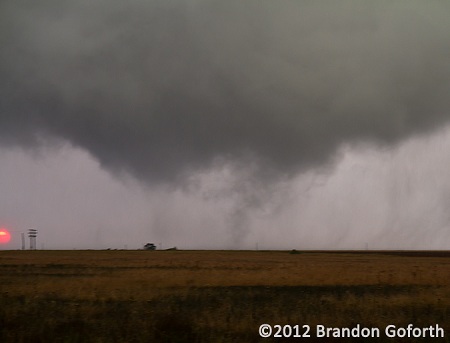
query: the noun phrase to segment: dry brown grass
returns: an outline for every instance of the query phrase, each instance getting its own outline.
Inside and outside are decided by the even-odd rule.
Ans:
[[[383,327],[388,324],[406,324],[429,325],[437,323],[449,330],[450,298],[450,254],[432,253],[307,252],[299,254],[270,251],[63,251],[0,251],[0,342],[27,342],[32,336],[34,341],[105,342],[147,342],[151,341],[210,342],[260,341],[256,331],[260,323],[344,326],[361,323],[367,326]],[[23,322],[33,317],[33,324],[27,326]]]

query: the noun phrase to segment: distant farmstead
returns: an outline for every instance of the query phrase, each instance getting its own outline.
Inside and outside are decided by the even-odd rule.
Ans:
[[[152,243],[146,243],[144,246],[144,250],[156,250],[156,245]]]

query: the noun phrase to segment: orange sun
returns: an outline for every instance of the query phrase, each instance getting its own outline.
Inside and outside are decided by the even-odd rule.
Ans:
[[[0,228],[0,244],[5,244],[9,242],[11,238],[11,236],[9,232],[5,229],[4,228]]]

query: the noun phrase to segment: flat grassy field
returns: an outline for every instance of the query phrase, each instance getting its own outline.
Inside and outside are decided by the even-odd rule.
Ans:
[[[285,341],[316,342],[450,342],[450,252],[415,252],[371,251],[351,252],[222,251],[93,251],[0,251],[0,342],[281,342]],[[385,326],[407,327],[410,323],[419,328],[437,324],[445,330],[445,338],[390,338],[385,335]],[[355,328],[359,323],[361,327],[380,328],[380,338],[318,338],[315,331],[318,326]],[[311,337],[293,338],[261,338],[257,332],[262,323],[299,326],[299,333],[304,334],[303,325],[309,325]]]

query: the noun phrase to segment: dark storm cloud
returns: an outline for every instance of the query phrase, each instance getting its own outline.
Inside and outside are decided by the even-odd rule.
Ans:
[[[142,179],[155,183],[178,180],[194,171],[205,170],[217,163],[231,161],[246,165],[250,160],[260,176],[273,177],[292,174],[330,161],[340,144],[360,140],[391,143],[413,134],[427,132],[447,122],[450,117],[450,20],[450,3],[443,1],[378,1],[373,3],[357,1],[85,1],[48,1],[2,1],[0,5],[0,139],[3,145],[33,145],[47,137],[62,138],[86,149],[111,171],[127,171]]]

